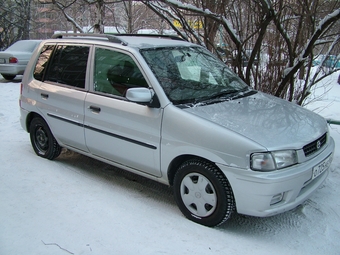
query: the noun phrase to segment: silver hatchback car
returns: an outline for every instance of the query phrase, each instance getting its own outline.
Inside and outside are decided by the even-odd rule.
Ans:
[[[212,54],[202,47],[173,37],[118,35],[59,35],[55,38],[43,41],[34,53],[23,76],[20,100],[22,127],[29,132],[32,145],[37,155],[49,159],[55,159],[64,147],[168,185],[173,186],[175,200],[183,214],[192,221],[208,226],[216,226],[226,221],[234,211],[243,214],[263,217],[277,214],[292,209],[307,199],[326,180],[334,149],[334,140],[329,136],[327,122],[318,115],[294,104],[254,90],[249,87]]]

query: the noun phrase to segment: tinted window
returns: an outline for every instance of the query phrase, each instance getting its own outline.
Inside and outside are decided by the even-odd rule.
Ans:
[[[80,88],[85,88],[85,84],[86,70],[89,51],[89,47],[85,46],[65,46],[59,45],[56,49],[49,64],[48,72],[45,77],[45,80],[72,86]]]
[[[48,61],[53,50],[55,46],[53,45],[45,45],[42,50],[38,59],[34,72],[34,78],[41,81],[43,80],[43,76],[48,63]]]
[[[100,92],[107,93],[120,96],[124,96],[128,88],[137,87],[148,87],[147,83],[138,67],[131,57],[125,54],[107,49],[97,48],[95,52],[94,85],[94,90]]]

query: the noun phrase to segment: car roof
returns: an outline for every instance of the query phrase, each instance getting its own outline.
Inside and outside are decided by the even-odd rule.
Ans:
[[[7,48],[5,51],[10,52],[8,51],[23,52],[32,52],[37,44],[41,42],[41,40],[20,40],[18,41],[17,41]]]
[[[75,34],[56,34],[51,38],[57,38],[64,41],[64,39],[68,41],[67,39],[77,40],[84,41],[84,40],[88,41],[88,40],[92,41],[96,40],[98,43],[98,40],[106,42],[108,41],[113,43],[117,43],[125,46],[142,49],[142,48],[163,47],[167,47],[190,46],[195,45],[175,36],[159,35],[153,34],[149,35],[139,34],[83,34],[77,33]]]
[[[142,48],[158,47],[165,46],[190,45],[192,44],[188,42],[180,39],[174,39],[170,37],[158,37],[140,36],[136,36],[130,35],[132,36],[116,36],[121,39],[128,43],[129,46],[133,47]]]

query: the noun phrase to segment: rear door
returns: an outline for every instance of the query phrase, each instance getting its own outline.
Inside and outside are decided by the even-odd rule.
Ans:
[[[162,116],[163,112],[161,108],[154,108],[127,101],[125,95],[127,89],[133,87],[148,87],[148,84],[135,60],[128,54],[105,48],[97,47],[94,51],[94,62],[92,83],[93,87],[93,91],[86,96],[85,103],[85,119],[84,123],[85,131],[86,143],[91,153],[95,155],[117,163],[155,176],[160,176],[160,133]]]
[[[29,86],[34,89],[37,97],[37,106],[44,116],[50,127],[52,132],[59,142],[70,147],[84,151],[88,151],[85,143],[83,122],[84,120],[84,102],[87,92],[86,78],[88,58],[91,46],[83,45],[57,44],[59,45],[45,45],[41,53],[34,71],[34,76],[35,80]]]

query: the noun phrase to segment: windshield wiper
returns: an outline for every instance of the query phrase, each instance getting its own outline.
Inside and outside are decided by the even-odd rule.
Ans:
[[[249,88],[247,88],[240,90],[236,90],[222,91],[219,93],[215,94],[212,96],[202,98],[194,99],[178,100],[172,102],[177,106],[181,108],[188,108],[207,105],[225,101],[229,101],[244,97],[246,97],[257,93],[257,91]]]
[[[205,100],[201,101],[201,103],[207,104],[211,104],[224,101],[230,100],[234,100],[240,98],[249,96],[257,93],[257,91],[249,88],[244,88],[246,89],[238,90],[233,90],[221,92],[212,96]]]
[[[206,100],[208,100],[220,98],[224,98],[228,97],[229,98],[236,94],[237,94],[241,91],[235,90],[230,90],[228,91],[222,91],[214,95],[209,97],[210,98]]]

